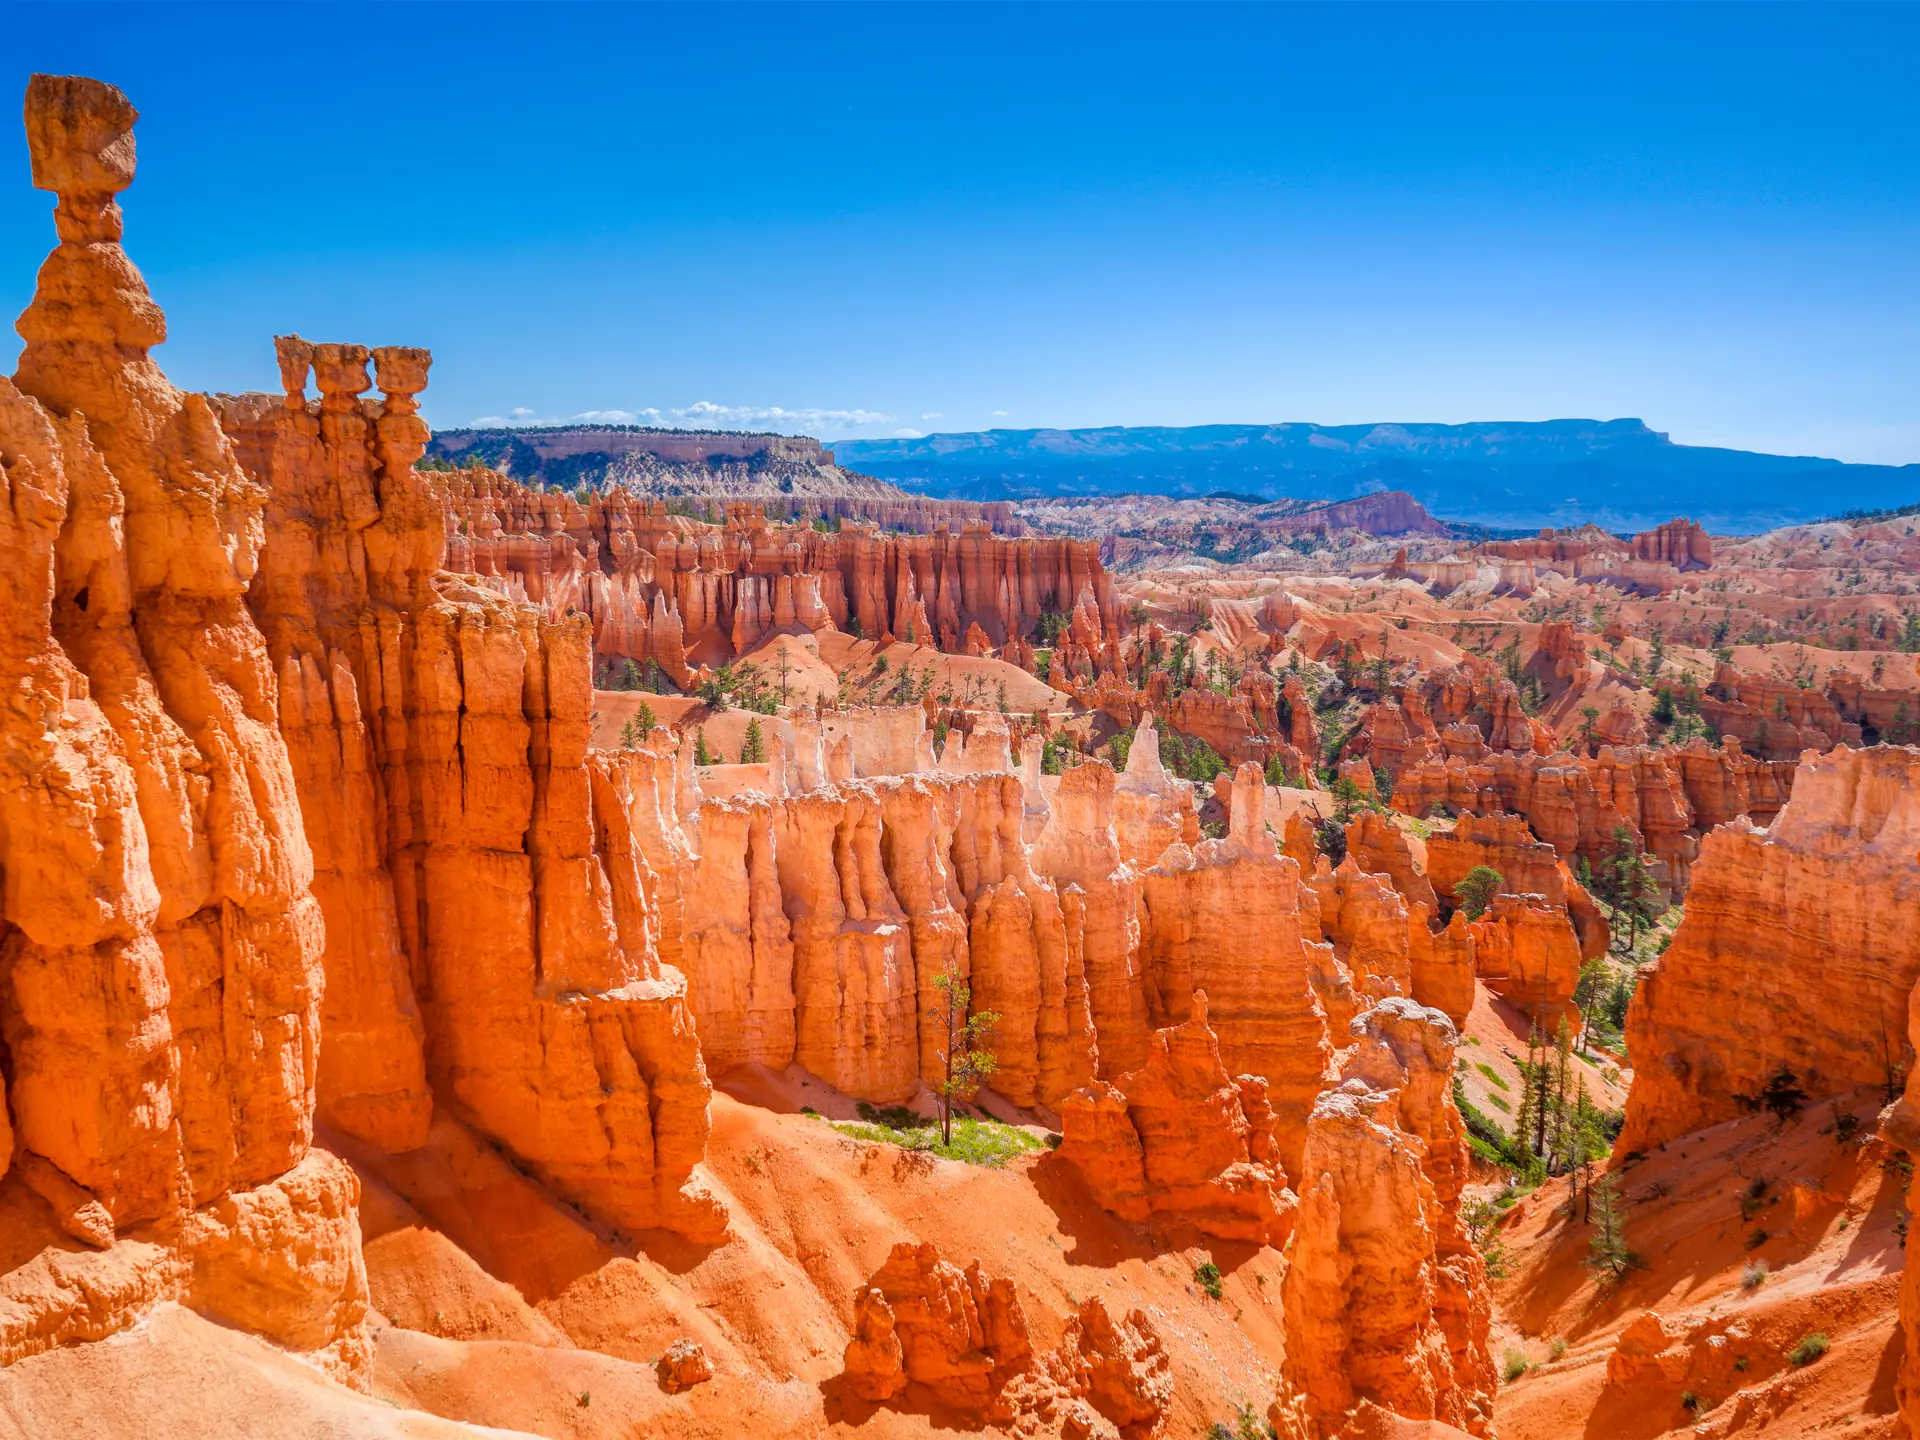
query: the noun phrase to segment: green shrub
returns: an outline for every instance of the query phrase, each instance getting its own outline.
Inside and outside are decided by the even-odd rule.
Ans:
[[[1821,1358],[1827,1352],[1830,1343],[1827,1335],[1823,1332],[1814,1332],[1803,1337],[1788,1354],[1788,1358],[1792,1364],[1798,1367],[1808,1365]]]
[[[1217,1265],[1209,1259],[1194,1270],[1194,1279],[1210,1298],[1217,1300],[1222,1299],[1223,1289],[1223,1277]]]
[[[1523,1376],[1531,1367],[1527,1357],[1517,1349],[1509,1349],[1503,1354],[1502,1367],[1503,1382],[1511,1384]]]

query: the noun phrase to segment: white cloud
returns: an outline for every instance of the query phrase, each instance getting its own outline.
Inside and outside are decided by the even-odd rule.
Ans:
[[[924,432],[909,427],[897,428],[891,432],[892,438],[922,438]]]
[[[526,428],[572,424],[646,425],[716,429],[768,429],[825,435],[843,434],[858,429],[873,429],[895,421],[892,415],[863,408],[844,409],[720,404],[702,399],[686,407],[589,410],[562,417],[539,417],[526,407],[516,407],[504,415],[481,416],[469,422],[470,428]]]
[[[927,421],[941,420],[945,418],[943,412],[927,412],[921,414],[920,419]]]
[[[1011,413],[1006,410],[995,410],[991,413],[993,417],[1006,417]]]

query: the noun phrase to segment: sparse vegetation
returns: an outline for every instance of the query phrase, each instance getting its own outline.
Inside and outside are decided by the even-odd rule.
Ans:
[[[1477,920],[1491,907],[1494,897],[1499,893],[1505,882],[1500,872],[1486,865],[1476,865],[1454,886],[1454,893],[1468,919]]]
[[[1814,1332],[1804,1336],[1788,1353],[1789,1362],[1798,1368],[1814,1363],[1826,1353],[1830,1344],[1828,1336],[1823,1332]]]
[[[1208,1296],[1218,1301],[1223,1295],[1223,1276],[1215,1262],[1209,1259],[1194,1269],[1194,1279]]]
[[[939,1119],[918,1116],[904,1106],[876,1107],[862,1102],[858,1108],[858,1121],[828,1121],[836,1131],[856,1139],[892,1145],[982,1167],[999,1168],[1015,1157],[1044,1149],[1045,1142],[1026,1130],[984,1117],[956,1116],[944,1127]]]

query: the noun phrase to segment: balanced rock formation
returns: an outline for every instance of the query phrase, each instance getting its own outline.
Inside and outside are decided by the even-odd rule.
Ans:
[[[8,1069],[10,1233],[32,1258],[0,1277],[0,1363],[125,1326],[162,1299],[179,1299],[321,1359],[342,1379],[364,1386],[371,1366],[353,1175],[311,1143],[321,1025],[322,919],[267,647],[243,600],[263,542],[260,491],[241,469],[205,398],[175,390],[147,352],[165,338],[165,322],[120,243],[123,217],[114,197],[133,180],[135,109],[119,91],[93,80],[35,75],[27,90],[26,119],[35,186],[56,192],[59,241],[17,326],[26,343],[13,382],[0,380],[0,634],[9,696],[0,733],[0,1033]],[[30,1244],[57,1227],[107,1254]]]
[[[1207,996],[1195,992],[1187,1021],[1154,1032],[1146,1065],[1111,1084],[1097,1082],[1069,1096],[1063,1105],[1061,1156],[1079,1168],[1093,1197],[1104,1207],[1128,1220],[1180,1218],[1207,1234],[1274,1245],[1283,1244],[1291,1224],[1294,1196],[1288,1191],[1265,1080],[1255,1076],[1229,1076],[1208,1020]]]
[[[1492,1304],[1485,1269],[1459,1218],[1460,1193],[1468,1172],[1465,1129],[1450,1093],[1456,1033],[1443,1014],[1394,998],[1355,1019],[1341,1084],[1320,1097],[1310,1121],[1298,1212],[1283,1297],[1288,1336],[1283,1392],[1269,1415],[1280,1435],[1312,1440],[1335,1433],[1356,1401],[1371,1400],[1408,1419],[1438,1419],[1478,1435],[1487,1433],[1495,1384],[1487,1343]]]
[[[1808,1096],[1820,1098],[1867,1086],[1888,1087],[1911,1066],[1907,1005],[1920,971],[1920,840],[1920,749],[1888,746],[1802,757],[1789,803],[1766,829],[1735,821],[1708,835],[1684,919],[1667,951],[1643,973],[1628,1016],[1627,1043],[1636,1070],[1618,1150],[1643,1150],[1754,1108],[1770,1076],[1784,1067]]]

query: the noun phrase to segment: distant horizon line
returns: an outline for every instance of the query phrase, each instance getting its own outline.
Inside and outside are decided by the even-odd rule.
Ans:
[[[1656,440],[1680,449],[1712,449],[1789,459],[1819,460],[1834,464],[1892,469],[1920,469],[1920,462],[1852,461],[1812,452],[1754,449],[1736,445],[1674,441],[1670,431],[1655,430],[1640,416],[1620,416],[1605,420],[1590,416],[1558,416],[1543,420],[1492,419],[1456,422],[1389,420],[1333,423],[1299,420],[1261,421],[1214,421],[1189,424],[1127,424],[1002,426],[896,435],[824,435],[806,431],[778,431],[735,426],[704,427],[609,422],[601,420],[508,421],[432,427],[433,435],[508,433],[547,433],[582,430],[640,434],[720,435],[813,440],[828,450],[840,445],[905,444],[934,439],[982,435],[1117,433],[1131,431],[1185,431],[1215,429],[1275,430],[1297,428],[1326,431],[1392,428],[1456,430],[1504,426],[1538,427],[1577,424],[1609,428],[1635,424]]]

